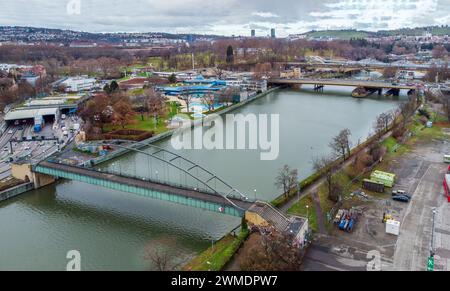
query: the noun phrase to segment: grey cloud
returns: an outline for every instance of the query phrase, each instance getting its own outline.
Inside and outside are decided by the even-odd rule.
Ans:
[[[361,22],[356,12],[348,12],[338,7],[330,7],[326,5],[343,3],[347,5],[347,10],[353,6],[358,10],[364,10],[372,1],[327,0],[323,1],[313,0],[156,0],[81,0],[81,15],[68,15],[65,8],[69,2],[78,0],[0,0],[0,25],[10,25],[35,26],[101,32],[129,31],[134,32],[159,31],[173,32],[188,31],[203,33],[213,32],[230,35],[235,34],[237,30],[244,31],[249,29],[266,30],[272,27],[283,29],[287,32],[316,28],[321,30],[323,22],[340,18],[353,20],[352,28],[363,29],[375,29],[387,26],[396,19],[381,15],[374,21],[369,23]],[[438,9],[430,15],[425,15],[400,25],[433,25],[435,18],[442,17],[450,14],[450,0],[429,0],[436,1]],[[415,9],[420,0],[399,2],[404,9],[399,9],[399,14]],[[311,12],[337,12],[342,12],[342,16],[327,17],[311,16]],[[270,13],[279,17],[261,17],[256,13]],[[336,27],[341,28],[341,24],[336,22]],[[327,22],[326,27],[332,28]]]

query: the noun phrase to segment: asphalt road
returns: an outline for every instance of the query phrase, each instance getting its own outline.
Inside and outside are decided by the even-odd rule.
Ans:
[[[432,144],[420,147],[416,149],[405,158],[416,165],[399,173],[399,183],[404,185],[404,187],[409,187],[410,193],[413,193],[413,198],[407,208],[401,224],[400,235],[397,242],[394,257],[394,270],[422,271],[426,270],[428,258],[430,254],[431,245],[433,208],[437,208],[437,213],[435,229],[435,247],[437,251],[436,266],[436,270],[450,270],[450,204],[444,196],[444,192],[442,184],[444,176],[448,166],[442,162],[444,152],[449,150],[450,146],[449,142],[445,143],[439,142],[435,142]]]
[[[73,134],[69,132],[69,136],[64,136],[64,126],[69,131],[73,124],[79,122],[79,119],[75,117],[68,117],[68,118],[54,127],[51,123],[47,124],[43,127],[41,132],[37,134],[33,132],[33,125],[29,124],[10,125],[0,137],[0,180],[8,178],[11,174],[10,158],[16,159],[26,157],[32,162],[36,163],[58,151],[58,145],[53,141],[36,141],[14,142],[12,143],[13,153],[10,152],[10,140],[17,140],[22,141],[23,137],[27,138],[38,135],[39,136],[44,136],[47,138],[57,138],[64,143],[60,146],[64,146]]]

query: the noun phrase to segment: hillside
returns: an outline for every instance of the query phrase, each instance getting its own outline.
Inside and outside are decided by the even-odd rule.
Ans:
[[[308,37],[315,38],[322,38],[326,37],[333,38],[345,39],[347,40],[353,38],[365,38],[371,36],[377,37],[402,35],[413,36],[422,35],[426,32],[430,32],[434,35],[442,36],[445,35],[450,35],[450,28],[448,25],[446,26],[419,27],[417,28],[406,28],[394,30],[381,30],[377,32],[373,32],[347,29],[349,30],[334,30],[312,31],[308,32],[304,34]]]

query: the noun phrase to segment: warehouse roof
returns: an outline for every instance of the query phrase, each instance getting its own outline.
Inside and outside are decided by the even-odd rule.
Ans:
[[[41,109],[30,109],[16,110],[8,112],[3,120],[8,121],[26,119],[31,119],[40,116],[57,115],[58,109],[56,108],[45,108]]]

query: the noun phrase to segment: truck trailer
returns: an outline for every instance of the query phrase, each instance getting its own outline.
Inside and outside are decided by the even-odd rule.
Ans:
[[[447,197],[449,204],[450,202],[450,174],[446,174],[444,178],[443,184],[445,196]]]
[[[380,193],[384,193],[385,191],[385,185],[382,183],[368,179],[364,179],[363,182],[363,188],[370,191]]]

